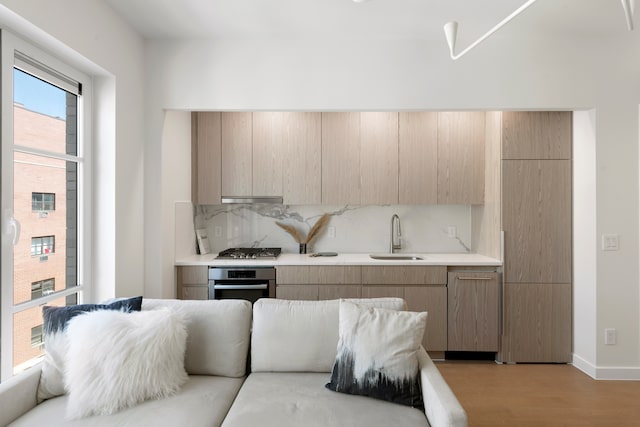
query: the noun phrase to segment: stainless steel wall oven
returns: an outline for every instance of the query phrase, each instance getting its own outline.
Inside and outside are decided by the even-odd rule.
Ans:
[[[243,299],[254,302],[260,298],[275,297],[275,281],[276,273],[274,267],[209,267],[208,274],[208,299]]]

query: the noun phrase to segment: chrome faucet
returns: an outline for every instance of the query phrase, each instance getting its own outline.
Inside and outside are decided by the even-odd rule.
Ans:
[[[402,235],[401,230],[400,219],[398,215],[394,214],[391,219],[391,225],[390,248],[390,253],[394,253],[397,249],[398,250],[402,249],[402,241],[401,237]]]

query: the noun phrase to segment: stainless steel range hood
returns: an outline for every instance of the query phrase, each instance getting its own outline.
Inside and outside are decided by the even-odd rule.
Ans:
[[[283,196],[221,196],[221,204],[283,204]]]

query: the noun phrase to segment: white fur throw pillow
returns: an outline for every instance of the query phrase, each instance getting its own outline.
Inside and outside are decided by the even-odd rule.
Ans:
[[[65,386],[69,393],[67,408],[67,419],[76,419],[92,415],[107,415],[135,405],[146,400],[166,397],[178,391],[188,378],[184,366],[187,333],[183,319],[168,308],[130,313],[112,311],[96,311],[75,317],[69,323],[67,330],[69,348],[65,365]]]

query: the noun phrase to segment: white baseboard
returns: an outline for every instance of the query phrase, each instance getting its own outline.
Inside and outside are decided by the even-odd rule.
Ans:
[[[599,380],[633,380],[635,381],[640,380],[640,367],[600,367],[596,366],[577,355],[573,354],[572,362],[574,366],[593,378]]]

